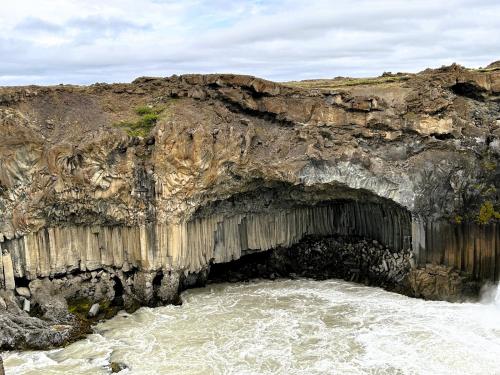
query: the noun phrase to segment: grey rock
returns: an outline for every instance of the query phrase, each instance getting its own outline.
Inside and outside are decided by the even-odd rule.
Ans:
[[[69,325],[59,325],[55,326],[49,322],[44,320],[29,316],[25,313],[11,312],[7,311],[0,314],[0,350],[23,349],[46,349],[51,347],[60,346],[67,342],[71,337],[73,331],[73,327]]]
[[[411,270],[412,269],[416,268],[416,263],[414,258],[410,258],[409,262],[410,266]]]
[[[100,305],[97,303],[96,303],[92,305],[88,313],[89,318],[90,317],[94,317],[98,314],[100,309]]]
[[[385,272],[388,272],[389,271],[389,267],[385,259],[384,261],[383,259],[382,263],[383,269],[384,267]]]
[[[28,299],[24,299],[23,306],[23,311],[28,312],[29,314],[30,310],[30,301]]]
[[[119,372],[128,368],[127,365],[121,362],[111,362],[110,364],[111,372],[114,373],[119,373]]]
[[[164,274],[162,279],[161,284],[157,292],[157,298],[161,301],[165,303],[174,301],[177,298],[179,289],[180,277],[179,273],[175,272]]]
[[[16,288],[16,293],[21,296],[29,299],[31,297],[31,293],[29,289],[30,288],[24,287],[20,287]]]

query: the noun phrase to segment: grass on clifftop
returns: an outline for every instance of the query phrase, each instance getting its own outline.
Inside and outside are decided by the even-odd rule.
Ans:
[[[134,121],[122,121],[118,123],[114,124],[114,126],[122,128],[126,131],[128,135],[136,137],[146,137],[155,126],[163,109],[159,108],[155,108],[148,106],[142,106],[135,109],[136,114],[140,116],[138,120]]]
[[[490,72],[499,71],[500,69],[500,65],[499,67],[483,68],[468,68],[466,69],[470,71],[485,72]]]
[[[309,89],[328,89],[361,85],[374,85],[404,81],[408,80],[411,76],[407,75],[389,75],[391,76],[386,76],[370,78],[347,78],[325,79],[310,80],[296,81],[284,82],[285,85]]]

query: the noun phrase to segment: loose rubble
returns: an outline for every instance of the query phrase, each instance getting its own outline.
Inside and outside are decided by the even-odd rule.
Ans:
[[[237,281],[260,277],[272,279],[276,277],[305,277],[317,279],[339,278],[350,281],[391,288],[401,285],[411,269],[411,260],[415,256],[409,249],[396,252],[384,246],[377,241],[345,236],[334,236],[330,237],[309,237],[288,248],[280,248],[274,249],[264,254],[253,254],[245,256],[233,264],[213,265],[209,277],[213,281]]]
[[[455,301],[477,297],[479,283],[471,281],[471,277],[449,267],[428,265],[423,268],[416,267],[414,254],[409,248],[397,251],[384,246],[377,241],[358,237],[338,236],[326,237],[309,237],[288,248],[278,248],[265,253],[256,253],[245,256],[234,262],[212,265],[208,282],[220,282],[225,281],[234,282],[247,281],[254,278],[265,278],[273,280],[278,277],[294,278],[303,277],[321,280],[332,278],[338,278],[367,285],[377,286],[414,297]]]

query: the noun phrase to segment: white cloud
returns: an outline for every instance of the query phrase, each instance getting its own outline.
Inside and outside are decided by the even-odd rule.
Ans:
[[[251,74],[271,79],[281,80],[344,75],[360,76],[377,75],[385,71],[416,71],[429,67],[456,62],[470,66],[481,66],[499,58],[500,44],[500,4],[495,0],[446,0],[440,1],[420,0],[363,0],[355,1],[337,0],[273,0],[269,1],[191,0],[180,1],[156,0],[111,0],[106,2],[95,0],[18,0],[2,4],[0,16],[0,84],[39,84],[129,81],[140,75],[166,75],[188,73],[229,72]]]

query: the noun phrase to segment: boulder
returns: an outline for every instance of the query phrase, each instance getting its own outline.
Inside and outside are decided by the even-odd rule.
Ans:
[[[112,373],[119,373],[119,372],[128,368],[127,365],[121,362],[111,362],[110,364],[110,368]]]
[[[91,318],[95,317],[99,313],[100,307],[101,306],[97,303],[96,303],[92,305],[88,313],[88,316]]]
[[[27,312],[28,314],[30,311],[30,306],[31,308],[30,301],[28,299],[24,299],[23,304],[23,311]]]
[[[15,289],[17,294],[22,297],[29,299],[31,297],[31,293],[29,289],[30,288],[24,287],[19,287]]]

